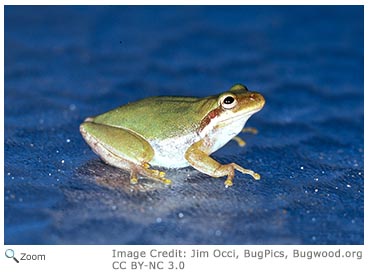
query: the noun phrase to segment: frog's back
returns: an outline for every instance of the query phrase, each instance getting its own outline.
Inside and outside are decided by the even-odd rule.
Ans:
[[[94,118],[94,122],[131,130],[149,139],[156,139],[167,138],[181,134],[185,134],[196,131],[200,122],[200,116],[206,115],[203,111],[203,105],[208,102],[203,99],[192,97],[171,97],[163,96],[161,97],[152,97],[124,105]]]

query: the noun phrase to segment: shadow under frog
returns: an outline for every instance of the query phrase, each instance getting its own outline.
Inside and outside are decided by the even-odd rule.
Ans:
[[[109,166],[98,159],[94,159],[81,166],[75,171],[72,181],[62,189],[65,195],[67,205],[63,209],[54,214],[54,224],[61,234],[67,230],[75,235],[68,234],[68,238],[58,238],[65,243],[125,244],[254,244],[259,242],[256,236],[257,230],[272,229],[273,225],[267,225],[267,221],[276,224],[274,234],[287,233],[286,224],[282,216],[273,211],[264,214],[267,218],[262,217],[264,198],[260,195],[253,192],[255,187],[249,188],[254,182],[243,177],[240,182],[233,187],[226,190],[223,184],[210,177],[190,168],[166,170],[169,177],[173,183],[169,186],[150,179],[143,179],[135,185],[131,184],[128,172]],[[272,241],[277,241],[277,237],[272,237]]]

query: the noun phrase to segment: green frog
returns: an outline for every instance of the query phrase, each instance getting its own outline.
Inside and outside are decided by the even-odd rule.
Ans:
[[[235,163],[221,164],[209,155],[222,147],[242,131],[247,120],[255,113],[261,110],[266,102],[264,98],[260,93],[249,91],[243,84],[236,84],[227,91],[216,95],[203,98],[191,97],[163,96],[151,97],[127,104],[97,116],[87,118],[80,126],[80,132],[87,143],[98,156],[107,164],[130,171],[130,183],[138,183],[138,176],[144,176],[170,185],[171,180],[167,178],[165,172],[159,170],[154,167],[175,168],[181,168],[191,166],[201,172],[213,177],[220,177],[227,176],[225,183],[226,188],[232,186],[235,170],[250,175],[255,179],[260,179],[260,175],[249,169],[245,169]]]

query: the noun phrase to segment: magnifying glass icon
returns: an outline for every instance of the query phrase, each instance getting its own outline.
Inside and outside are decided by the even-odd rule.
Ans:
[[[11,258],[18,263],[19,263],[18,259],[16,257],[15,259],[14,252],[12,249],[8,249],[5,251],[5,255],[7,258]]]

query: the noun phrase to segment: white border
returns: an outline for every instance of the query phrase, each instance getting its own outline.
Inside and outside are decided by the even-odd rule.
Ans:
[[[3,5],[364,5],[368,2],[365,0],[315,0],[310,1],[298,0],[285,0],[281,1],[273,0],[244,0],[246,1],[238,0],[231,0],[227,1],[217,0],[177,0],[173,1],[165,0],[160,1],[142,0],[131,1],[119,0],[109,0],[105,1],[99,0],[82,0],[77,1],[69,0],[53,0],[49,1],[43,0],[3,0]]]
[[[1,129],[0,151],[1,155],[0,160],[1,161],[0,178],[2,182],[0,188],[0,199],[1,205],[3,209],[0,212],[0,231],[2,235],[1,242],[4,246],[4,155],[4,99],[4,53],[4,41],[2,40],[0,47],[1,72],[0,78],[1,88],[1,108],[0,117],[1,125],[2,131]],[[2,4],[0,7],[0,37],[4,37],[4,7]]]
[[[219,247],[224,250],[235,249],[242,251],[246,248],[256,250],[264,250],[269,249],[290,251],[294,248],[306,250],[334,250],[338,249],[347,250],[363,250],[363,260],[342,259],[338,260],[327,259],[313,260],[277,260],[273,259],[263,260],[248,260],[236,261],[225,259],[205,259],[196,261],[186,258],[186,270],[177,270],[181,272],[201,272],[215,270],[221,271],[246,272],[256,269],[260,272],[272,272],[276,271],[293,272],[324,272],[328,271],[335,272],[365,272],[370,265],[371,256],[370,249],[370,225],[369,220],[370,202],[368,202],[369,192],[365,182],[365,246],[359,246],[236,246],[125,246],[13,246],[17,254],[22,251],[30,253],[46,253],[48,261],[42,262],[25,262],[18,264],[6,258],[3,254],[9,246],[4,246],[4,235],[1,240],[2,244],[0,248],[0,264],[1,272],[43,272],[60,271],[107,272],[111,270],[112,259],[111,254],[112,248],[129,250],[144,249],[148,251],[153,248],[163,249],[182,248],[190,252],[192,248],[211,250]],[[370,40],[370,4],[365,1],[334,1],[327,0],[299,1],[279,1],[238,1],[231,0],[226,2],[206,0],[200,1],[189,0],[187,1],[157,1],[156,4],[197,5],[213,5],[218,4],[239,5],[243,4],[268,5],[364,5],[365,15],[365,44],[364,48],[365,56],[364,96],[365,100],[365,120],[369,121],[370,85],[370,73],[370,56],[369,51],[371,47]],[[33,4],[40,5],[64,5],[87,4],[92,5],[123,4],[135,4],[131,1],[65,1],[29,1],[5,0],[1,6],[0,37],[4,37],[4,5],[28,5]],[[1,170],[0,175],[4,186],[4,134],[2,131],[0,148],[1,154]],[[1,115],[2,128],[4,128],[4,73],[1,73],[2,108]],[[370,147],[364,143],[365,166],[370,166]],[[0,232],[4,234],[4,210],[1,210],[0,221]],[[370,127],[365,121],[365,140],[370,140]],[[1,45],[1,67],[4,68],[4,41]],[[136,0],[135,5],[153,4],[153,1]],[[4,189],[3,185],[0,189],[0,196],[1,204],[4,204]],[[369,174],[365,169],[365,181],[369,181]],[[139,272],[158,272],[154,270]],[[159,272],[170,272],[163,270]]]

